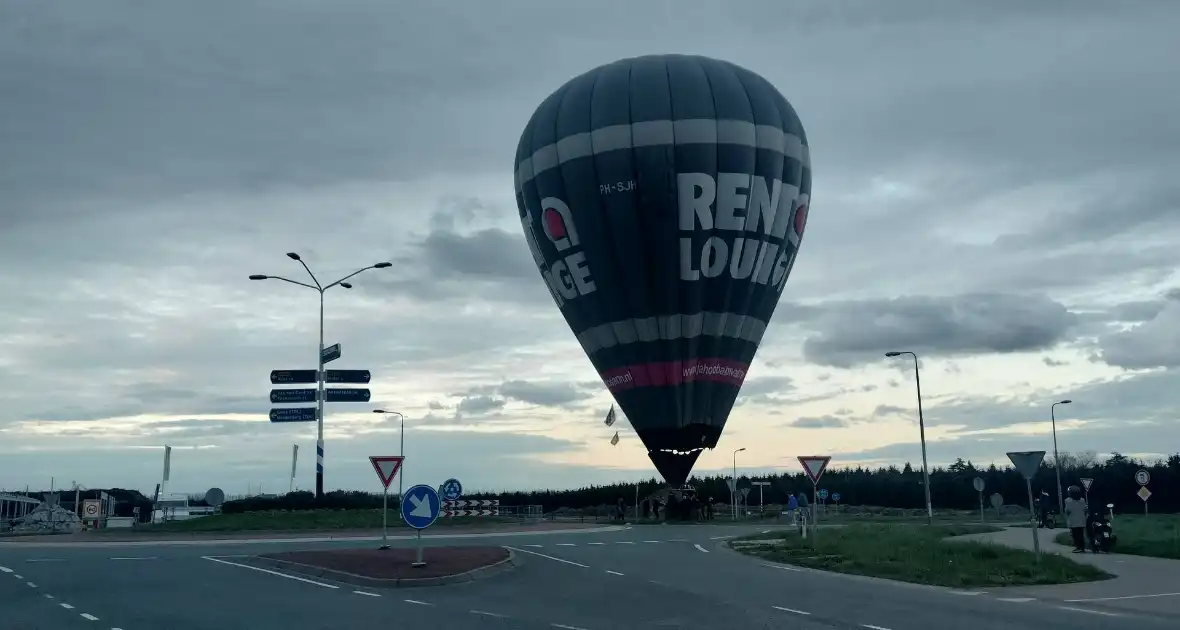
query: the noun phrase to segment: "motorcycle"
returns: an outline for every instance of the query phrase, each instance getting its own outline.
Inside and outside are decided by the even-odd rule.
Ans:
[[[1095,510],[1091,514],[1088,526],[1091,551],[1095,553],[1110,553],[1117,541],[1117,537],[1114,533],[1112,524],[1107,512]],[[1106,505],[1108,511],[1113,509],[1113,504]]]
[[[1056,529],[1056,518],[1054,510],[1046,510],[1041,512],[1037,527],[1041,528]]]

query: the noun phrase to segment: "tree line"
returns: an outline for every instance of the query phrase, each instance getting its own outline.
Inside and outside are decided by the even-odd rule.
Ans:
[[[1059,454],[1063,489],[1073,485],[1082,486],[1082,478],[1093,479],[1089,493],[1092,502],[1113,503],[1117,512],[1142,512],[1144,503],[1136,494],[1140,487],[1134,476],[1139,469],[1148,470],[1151,512],[1180,512],[1180,453],[1169,456],[1166,460],[1148,463],[1116,453],[1101,462],[1094,452]],[[922,468],[906,463],[903,467],[838,468],[825,471],[818,487],[840,495],[840,504],[916,509],[925,508]],[[930,470],[931,500],[935,509],[971,510],[979,507],[980,495],[973,487],[974,478],[984,479],[984,502],[990,506],[991,495],[999,492],[1005,505],[1028,505],[1027,488],[1023,477],[1013,467],[982,466],[960,459],[949,466]],[[666,487],[655,478],[637,483],[620,483],[562,490],[487,492],[465,493],[464,499],[497,499],[505,506],[540,505],[546,513],[562,509],[581,510],[616,504],[620,497],[628,506]],[[358,492],[341,491],[329,493],[318,503],[309,491],[273,497],[256,497],[227,502],[222,508],[227,513],[262,510],[339,509],[371,509],[381,507],[381,495]],[[810,500],[813,485],[802,471],[798,472],[738,477],[738,488],[750,488],[746,504],[758,506],[760,499],[767,504],[784,504],[790,494],[807,493]],[[722,503],[729,503],[728,475],[690,478],[700,497]],[[1041,464],[1032,485],[1035,494],[1046,491],[1056,499],[1056,470],[1051,459]],[[750,481],[769,481],[769,485],[759,488]]]

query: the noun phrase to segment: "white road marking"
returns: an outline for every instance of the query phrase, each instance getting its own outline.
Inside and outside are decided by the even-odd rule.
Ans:
[[[283,573],[267,569],[229,561],[209,556],[201,556],[204,559],[224,564],[257,571],[318,586],[338,590],[339,586]]]
[[[54,599],[54,596],[51,594],[46,593],[45,595],[44,593],[44,597],[48,599]]]
[[[1019,597],[1015,598],[997,598],[998,601],[1002,601],[1016,603],[1024,603],[1028,602],[1035,601],[1035,598],[1027,597]]]
[[[985,594],[985,592],[970,591],[966,591],[953,589],[947,589],[950,594],[965,596],[975,596]]]
[[[32,588],[37,588],[37,585],[34,583],[30,582],[26,582],[27,585]]]
[[[424,606],[434,606],[434,604],[418,600],[408,599],[403,600],[407,603]]]
[[[676,543],[690,542],[686,539],[671,539],[667,542],[678,542]]]
[[[20,580],[25,578],[22,575],[13,573],[15,574],[12,575],[17,579]]]
[[[763,564],[762,566],[775,569],[799,572],[804,570],[801,568],[795,567],[787,565],[783,565]]]
[[[469,613],[478,615],[499,618],[505,618],[505,615],[500,614],[491,612],[477,610],[469,610]]]
[[[624,544],[631,545],[636,544],[632,541],[616,541],[615,545],[616,544]]]
[[[623,576],[624,574],[622,573],[610,570],[606,570],[606,573],[619,576]]]
[[[584,564],[532,551],[511,547],[505,547],[507,549],[541,557],[555,561],[572,565],[584,568],[590,568],[589,566]]]
[[[525,547],[536,548],[542,548],[543,546],[544,545],[536,544],[528,544],[524,545],[521,545]]]
[[[25,562],[30,563],[56,562],[62,562],[66,560],[62,558],[33,558],[31,559],[26,559]]]
[[[603,542],[591,542],[586,544],[590,545],[601,546],[606,544]]]
[[[767,534],[771,532],[771,530],[764,530],[760,533],[765,534]]]
[[[1175,593],[1168,593],[1150,594],[1123,596],[1098,598],[1078,599],[1073,599],[1065,600],[1063,601],[1074,603],[1107,601],[1151,598],[1175,596],[1180,596],[1180,592]]]
[[[569,543],[559,543],[555,545],[557,546],[570,547],[575,547],[576,545],[577,544]]]
[[[99,619],[98,618],[88,613],[81,613],[81,615],[80,616],[88,620],[92,621],[96,621]]]
[[[565,630],[586,630],[583,628],[562,624],[552,623],[551,626],[557,628]]]
[[[861,624],[862,627],[867,628],[871,630],[890,630],[890,629],[880,626],[869,624]]]
[[[805,611],[784,607],[778,606],[773,606],[771,607],[781,611],[808,616],[812,614]]]
[[[0,572],[7,573],[13,573],[13,570],[9,568],[4,566],[0,566]]]
[[[155,560],[159,558],[155,557],[111,557],[110,560],[115,561],[125,561],[148,560]]]
[[[652,540],[644,540],[643,543],[659,543],[662,541]]]
[[[718,540],[732,538],[735,536],[733,535],[728,535],[724,536],[721,536],[711,537],[710,540]]]
[[[705,553],[709,553],[709,551],[699,544],[695,544],[694,547],[698,550]]]
[[[66,609],[71,609],[75,608],[71,605],[63,602],[63,603],[58,604],[62,607]]]
[[[366,596],[377,597],[381,597],[381,595],[374,593],[366,592],[364,591],[354,590],[353,593]]]
[[[1123,615],[1118,614],[1075,607],[1064,606],[1058,606],[1059,609],[1105,616],[1114,617],[1119,617]]]

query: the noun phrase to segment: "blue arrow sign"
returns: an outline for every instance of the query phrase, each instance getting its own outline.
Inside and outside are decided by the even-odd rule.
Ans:
[[[371,397],[371,393],[369,389],[352,388],[330,388],[325,390],[325,402],[369,402]]]
[[[836,492],[838,493],[833,493],[832,496],[833,501],[837,502],[838,503],[840,501],[841,497],[840,493]]]
[[[409,527],[419,530],[428,528],[435,522],[439,515],[441,508],[441,504],[439,496],[435,489],[425,485],[416,485],[406,491],[401,506],[401,512],[403,519]]]
[[[316,421],[317,409],[314,407],[303,407],[299,408],[278,408],[270,410],[270,422],[275,423],[300,422],[312,422]]]
[[[270,392],[270,401],[275,404],[316,402],[317,389],[272,389]]]
[[[308,384],[317,382],[317,370],[275,370],[270,372],[270,382],[273,384]]]
[[[444,500],[449,501],[454,501],[459,499],[462,495],[462,487],[460,482],[454,478],[450,478],[445,481],[440,488],[440,493]]]
[[[340,358],[342,357],[341,349],[341,345],[338,343],[331,346],[324,348],[321,353],[321,362],[325,364]]]
[[[325,370],[325,382],[332,383],[365,384],[369,383],[371,379],[371,373],[367,370]]]
[[[824,489],[820,489],[818,494],[819,498],[825,500],[828,498],[828,490]]]

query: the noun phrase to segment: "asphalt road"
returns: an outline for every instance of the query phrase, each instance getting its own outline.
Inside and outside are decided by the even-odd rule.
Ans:
[[[950,628],[957,630],[1160,630],[1180,628],[1180,617],[1140,614],[995,593],[963,592],[769,566],[721,547],[722,537],[763,530],[759,527],[709,527],[668,525],[586,532],[570,531],[540,535],[440,538],[437,544],[503,544],[515,549],[521,566],[491,579],[447,587],[376,590],[300,578],[238,564],[241,556],[290,549],[368,545],[349,541],[306,543],[206,543],[70,546],[0,545],[0,629],[197,630],[298,630],[378,627],[469,628],[596,630],[671,628],[730,630],[751,628],[907,630]],[[413,540],[395,539],[392,544],[411,545]]]

